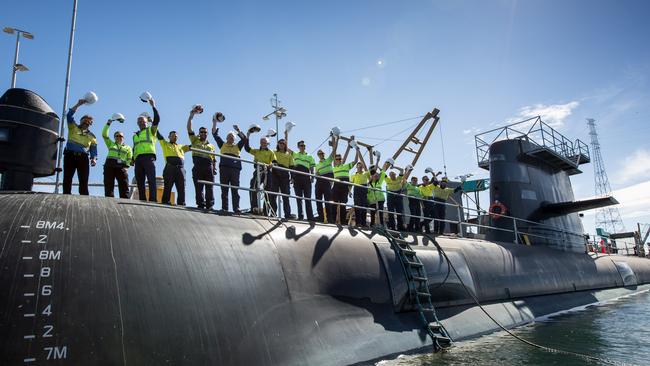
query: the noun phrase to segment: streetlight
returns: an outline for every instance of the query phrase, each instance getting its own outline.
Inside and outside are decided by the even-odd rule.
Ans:
[[[15,53],[14,60],[12,68],[12,77],[11,88],[15,88],[16,80],[16,71],[27,71],[29,70],[25,65],[18,63],[19,47],[21,34],[25,39],[34,39],[34,35],[32,33],[14,28],[6,27],[2,29],[5,33],[12,34],[16,33],[16,40]]]
[[[276,143],[279,139],[279,135],[280,135],[278,127],[278,121],[287,115],[287,110],[279,105],[280,102],[277,97],[277,93],[274,93],[271,99],[271,105],[274,110],[261,118],[264,120],[268,120],[271,115],[275,116],[276,127],[275,131],[277,132],[276,137]]]

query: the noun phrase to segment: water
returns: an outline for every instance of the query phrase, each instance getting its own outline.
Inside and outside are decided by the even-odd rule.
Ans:
[[[610,364],[627,365],[650,365],[650,357],[648,353],[650,341],[650,292],[646,292],[591,306],[584,309],[560,314],[514,330],[513,333],[525,339],[541,345],[568,351],[577,352],[605,359],[611,363],[588,360],[575,356],[546,352],[523,343],[504,332],[495,333],[470,341],[458,342],[449,351],[436,354],[410,355],[401,355],[397,359],[378,362],[377,366],[450,365],[606,365]]]

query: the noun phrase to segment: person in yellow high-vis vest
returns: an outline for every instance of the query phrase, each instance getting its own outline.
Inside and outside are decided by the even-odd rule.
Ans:
[[[339,224],[346,224],[346,206],[348,199],[348,195],[350,191],[350,185],[343,183],[346,182],[350,182],[350,170],[355,166],[359,159],[360,153],[358,146],[355,149],[354,161],[345,164],[341,155],[336,153],[333,166],[333,177],[341,182],[335,182],[332,189],[333,200],[339,204],[335,206],[337,211],[336,218],[336,222]]]
[[[115,179],[118,183],[119,198],[128,198],[128,169],[132,160],[132,148],[128,145],[124,143],[124,134],[120,131],[114,132],[114,141],[109,138],[109,131],[112,121],[110,118],[102,130],[102,136],[106,144],[109,151],[104,166],[104,189],[106,197],[114,197],[114,189]]]
[[[446,202],[452,194],[459,191],[462,187],[462,184],[455,189],[447,188],[448,181],[448,177],[443,177],[439,182],[435,179],[433,179],[434,220],[434,234],[443,234],[446,223],[444,220],[446,219]]]
[[[74,106],[70,108],[67,114],[68,137],[64,151],[63,166],[63,194],[71,194],[72,183],[73,175],[77,172],[79,184],[79,195],[89,195],[88,187],[89,165],[95,167],[97,158],[97,142],[94,134],[89,129],[93,122],[93,117],[89,115],[83,115],[78,125],[74,119],[74,114],[79,106],[87,103],[85,99],[80,99]]]
[[[197,151],[192,151],[193,168],[192,172],[195,189],[196,204],[199,209],[211,210],[214,204],[214,200],[213,185],[205,184],[198,181],[205,181],[214,182],[214,177],[216,174],[216,161],[215,156],[210,154],[215,152],[215,147],[207,141],[208,133],[207,127],[199,127],[199,134],[197,137],[192,129],[192,120],[196,113],[202,113],[202,107],[196,105],[191,111],[187,123],[187,129],[192,148],[207,151],[208,153]]]
[[[138,190],[139,200],[144,201],[148,198],[146,197],[145,178],[148,183],[149,191],[149,201],[153,202],[157,202],[157,191],[155,161],[156,161],[156,151],[155,144],[158,125],[160,121],[160,117],[153,98],[147,100],[152,107],[154,115],[152,125],[148,127],[148,121],[146,117],[142,115],[138,117],[137,122],[139,129],[133,136],[133,151],[135,171],[135,176]]]
[[[260,138],[260,148],[258,149],[251,148],[250,143],[250,135],[254,132],[250,128],[247,133],[244,147],[246,151],[254,157],[254,170],[252,179],[250,181],[250,188],[255,191],[250,191],[250,197],[251,211],[254,213],[266,212],[266,210],[258,208],[257,195],[256,190],[260,189],[263,184],[265,190],[272,186],[272,174],[268,174],[268,166],[277,161],[276,156],[274,151],[269,149],[269,141],[267,137]],[[259,180],[260,185],[258,185],[258,176]]]
[[[225,142],[218,134],[217,119],[213,119],[212,135],[216,142],[217,146],[220,150],[220,154],[239,158],[241,151],[244,147],[246,136],[242,133],[237,125],[233,125],[235,132],[231,131],[227,133]],[[222,156],[219,163],[219,180],[220,184],[230,185],[237,188],[240,184],[240,175],[242,167],[241,161]],[[240,197],[236,188],[221,186],[221,197],[222,211],[228,211],[228,192],[231,192],[233,212],[240,213]],[[239,138],[239,142],[235,143],[235,138],[236,134]]]
[[[161,203],[171,205],[171,193],[173,186],[176,186],[177,194],[176,202],[178,206],[185,206],[185,196],[186,172],[184,168],[184,154],[189,151],[190,146],[177,143],[177,131],[170,131],[168,137],[169,141],[165,140],[160,131],[157,131],[157,138],[161,146],[166,163],[163,172],[164,188]]]

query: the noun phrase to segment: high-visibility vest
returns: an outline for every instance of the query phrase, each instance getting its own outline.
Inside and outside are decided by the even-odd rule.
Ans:
[[[368,187],[367,199],[369,204],[375,203],[379,201],[385,201],[385,196],[382,188],[386,175],[384,171],[382,171],[378,180],[374,182],[369,182]]]
[[[316,165],[313,157],[309,154],[308,153],[294,152],[293,156],[294,160],[294,165],[297,166],[301,166],[307,168],[306,170],[308,170]]]
[[[386,187],[388,191],[394,191],[392,192],[400,191],[402,188],[402,177],[398,177],[394,179],[390,178],[390,176],[389,176],[387,177],[386,178]]]
[[[156,132],[153,127],[148,127],[135,133],[133,137],[133,153],[135,158],[142,154],[156,154],[155,143],[154,139],[156,135]]]
[[[189,151],[189,145],[180,144],[174,143],[161,139],[160,138],[159,142],[162,148],[164,157],[176,157],[184,160],[184,156],[185,152]]]
[[[96,144],[96,138],[94,134],[88,130],[82,130],[77,124],[73,123],[68,123],[68,141],[73,142],[83,147],[87,152],[91,145]]]
[[[369,172],[360,172],[362,173],[356,172],[358,173],[353,174],[351,178],[351,182],[355,184],[362,185],[367,185],[369,181]]]
[[[349,171],[354,167],[354,163],[349,163],[345,164],[339,164],[338,166],[334,166],[333,169],[334,178],[348,178],[349,181],[349,175],[350,177]]]
[[[454,191],[454,189],[448,188],[443,188],[439,186],[434,186],[433,189],[433,193],[434,197],[446,201],[449,197]]]
[[[409,196],[416,197],[422,197],[418,186],[410,183],[407,183],[406,186],[407,195]]]
[[[194,134],[189,135],[192,148],[208,151],[214,153],[215,151],[215,147],[209,143],[207,139],[205,141],[201,141],[199,137]],[[199,157],[211,160],[215,159],[214,155],[209,154],[204,152],[192,151],[192,157]]]
[[[279,165],[288,168],[294,165],[294,161],[292,152],[286,151],[288,152],[275,151],[276,160]]]
[[[272,150],[268,149],[250,149],[249,153],[254,156],[254,162],[257,162],[266,164],[270,164],[274,161],[277,161],[275,153]]]
[[[220,149],[220,153],[223,155],[229,155],[239,157],[241,152],[239,146],[236,144],[230,144],[226,142],[224,143],[223,143]]]
[[[431,198],[433,195],[433,184],[429,184],[425,185],[419,186],[420,194],[425,198]]]
[[[110,139],[108,135],[109,130],[109,126],[107,123],[102,130],[102,136],[108,148],[108,152],[107,159],[111,158],[116,160],[120,163],[129,166],[132,159],[132,148],[124,143],[118,144]]]
[[[323,175],[334,172],[333,171],[332,164],[332,158],[331,156],[327,158],[322,160],[316,164],[316,171],[317,175]]]

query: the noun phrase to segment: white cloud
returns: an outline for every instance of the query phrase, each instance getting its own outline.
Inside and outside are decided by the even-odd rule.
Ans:
[[[626,158],[621,169],[614,177],[613,181],[620,184],[635,182],[642,180],[650,179],[650,151],[643,149],[639,149],[631,156]]]
[[[522,107],[519,111],[517,116],[508,120],[512,123],[534,117],[540,116],[544,122],[555,128],[563,126],[564,122],[571,114],[574,109],[578,107],[580,103],[577,101],[572,101],[565,104],[557,104],[551,105],[537,104],[535,105]]]
[[[480,132],[481,130],[481,128],[477,127],[470,127],[472,128],[462,130],[464,131],[461,132],[466,135],[469,134],[476,134]]]

